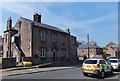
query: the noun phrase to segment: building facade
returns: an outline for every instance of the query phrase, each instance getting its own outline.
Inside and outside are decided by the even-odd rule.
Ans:
[[[4,37],[0,36],[0,57],[2,57],[3,53],[3,38]]]
[[[97,55],[102,55],[103,54],[103,51],[102,48],[99,46],[95,42],[93,43],[93,42],[90,42],[89,44],[81,44],[77,47],[77,54],[79,58],[83,58],[83,56],[85,56],[86,55],[88,57],[88,54],[89,54],[89,57],[92,57]],[[89,52],[89,53],[88,53]]]
[[[106,51],[105,49],[106,54],[109,54],[111,58],[112,57],[116,57],[120,58],[120,46],[112,42],[108,43],[106,46]]]
[[[4,33],[5,41],[7,39],[9,40],[6,42],[4,42],[5,46],[4,47],[4,53],[3,57],[5,58],[12,57],[16,57],[17,62],[19,63],[26,58],[28,59],[26,60],[31,60],[34,64],[38,64],[47,62],[58,61],[75,61],[77,57],[76,41],[76,37],[71,35],[69,29],[66,30],[66,32],[56,27],[51,26],[46,24],[41,23],[41,15],[40,15],[37,13],[36,12],[33,16],[33,20],[31,20],[21,17],[19,19],[16,23],[14,27],[9,27],[9,21],[11,20],[8,20],[8,24],[7,29]],[[10,34],[12,35],[9,35]],[[10,48],[7,48],[8,47]]]

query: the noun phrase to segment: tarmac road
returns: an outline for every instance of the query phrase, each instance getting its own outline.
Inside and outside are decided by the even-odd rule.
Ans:
[[[20,75],[10,76],[4,76],[3,79],[99,79],[97,77],[93,77],[91,76],[85,77],[82,73],[82,68],[80,67],[75,67],[77,68],[68,69],[53,71],[41,72],[37,73],[27,74]],[[120,76],[119,72],[115,72],[113,73],[115,74],[106,76],[105,80],[106,79],[118,79],[118,76]]]

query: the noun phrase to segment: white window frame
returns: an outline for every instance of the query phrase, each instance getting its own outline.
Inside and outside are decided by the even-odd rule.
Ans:
[[[46,51],[47,53],[46,49],[42,48],[44,49],[41,49],[41,57],[46,57]]]

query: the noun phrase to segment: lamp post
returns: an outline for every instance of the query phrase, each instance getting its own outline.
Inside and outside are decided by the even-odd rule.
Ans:
[[[89,57],[89,34],[87,34],[87,40],[88,44],[87,42],[88,46],[88,59]]]

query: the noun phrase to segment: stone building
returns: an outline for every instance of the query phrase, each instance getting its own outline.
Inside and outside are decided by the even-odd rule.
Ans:
[[[106,51],[105,49],[106,54],[109,54],[111,58],[112,57],[116,57],[120,58],[120,46],[112,42],[108,43],[106,46]]]
[[[88,58],[88,51],[89,53],[89,57],[92,57],[98,55],[102,55],[103,53],[103,51],[101,47],[99,46],[94,42],[89,42],[89,44],[80,44],[77,48],[77,53],[78,57],[82,58],[85,54]]]
[[[3,39],[1,35],[0,37],[0,57],[2,57],[3,53]]]
[[[23,60],[29,60],[33,62],[33,64],[38,64],[47,62],[58,61],[66,61],[73,62],[76,60],[77,56],[76,39],[76,37],[71,35],[70,33],[70,29],[68,29],[65,31],[62,30],[56,27],[45,24],[44,25],[41,21],[41,15],[37,13],[36,12],[33,16],[33,20],[31,20],[21,17],[19,18],[14,27],[12,27],[12,21],[10,17],[7,22],[7,29],[8,30],[4,31],[4,52],[3,57],[6,58],[16,57],[16,61],[19,63]]]

